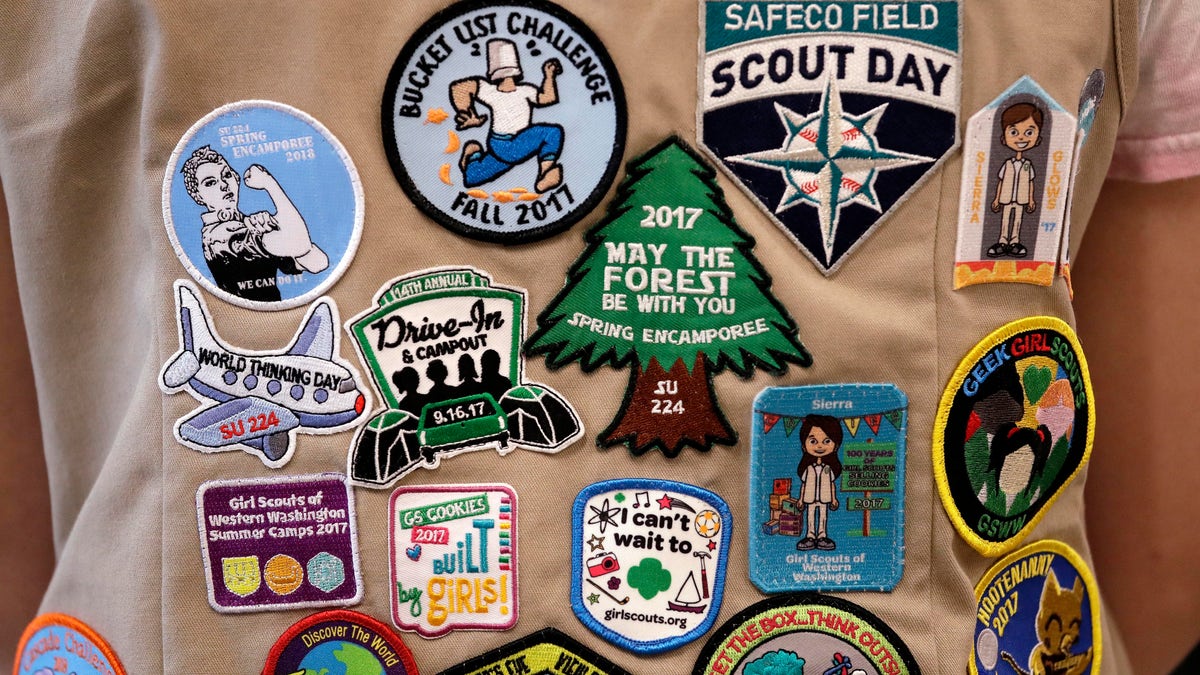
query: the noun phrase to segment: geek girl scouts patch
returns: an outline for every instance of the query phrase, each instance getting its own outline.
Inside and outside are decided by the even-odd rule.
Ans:
[[[763,390],[755,400],[750,473],[750,577],[757,587],[767,593],[798,590],[890,590],[900,581],[904,560],[904,493],[907,397],[892,384],[841,384],[798,387],[774,387]]]
[[[206,453],[241,450],[258,458],[266,467],[282,468],[294,455],[297,433],[328,434],[348,429],[361,418],[369,404],[353,367],[339,356],[338,311],[331,298],[322,298],[309,309],[290,345],[278,350],[258,351],[234,348],[216,334],[207,308],[197,289],[186,281],[175,282],[179,349],[161,369],[158,385],[167,395],[186,391],[201,405],[176,421],[173,435],[184,446]]]
[[[988,282],[1017,282],[1048,286],[1053,282],[1066,215],[1067,198],[1077,133],[1076,118],[1054,100],[1031,78],[1024,76],[972,117],[967,125],[959,209],[959,225],[954,288]]]
[[[757,204],[799,246],[825,275],[833,273],[852,250],[917,188],[957,143],[960,78],[960,3],[956,0],[893,3],[834,1],[797,3],[705,1],[700,8],[702,22],[698,132],[702,144]]]
[[[411,652],[398,636],[384,624],[367,615],[347,610],[328,610],[304,618],[292,625],[277,641],[270,651],[262,675],[356,675],[360,673],[375,675],[417,675],[418,671]]]
[[[612,643],[637,653],[652,654],[674,649],[700,637],[712,627],[720,611],[733,522],[727,503],[712,492],[688,484],[654,479],[617,479],[594,484],[581,491],[574,503],[572,525],[572,565],[571,600],[576,615],[589,629]]]
[[[709,638],[694,667],[691,675],[919,675],[920,669],[908,648],[891,628],[869,611],[849,601],[815,593],[800,593],[773,597],[755,604],[730,619]]]
[[[193,279],[223,300],[251,309],[278,310],[307,304],[331,287],[348,267],[358,246],[364,217],[362,188],[356,168],[342,144],[320,122],[296,108],[272,101],[250,100],[224,105],[200,119],[183,135],[167,163],[162,195],[165,226],[175,251]]]
[[[27,626],[17,646],[13,670],[13,675],[53,675],[59,673],[69,673],[75,675],[125,675],[126,671],[111,647],[98,633],[78,619],[65,614],[51,613],[39,616]]]
[[[1081,556],[1067,545],[1057,541],[1045,540],[1029,545],[999,561],[984,577],[975,589],[978,605],[970,670],[971,675],[1017,674],[1022,675],[1082,675],[1100,672],[1102,645],[1100,605],[1095,580]]]
[[[617,666],[555,628],[546,628],[504,646],[446,670],[438,675],[630,675],[627,671]]]
[[[404,46],[388,77],[382,105],[383,142],[396,177],[415,204],[441,225],[470,238],[499,243],[519,243],[539,240],[562,231],[589,213],[603,196],[615,176],[624,148],[626,117],[623,87],[606,49],[584,24],[560,6],[537,0],[514,0],[501,3],[474,1],[456,3],[432,16]]]
[[[435,469],[445,457],[492,447],[505,456],[517,446],[545,453],[557,453],[582,435],[582,423],[572,406],[559,394],[545,385],[526,382],[520,346],[524,335],[526,291],[494,284],[486,272],[468,268],[435,268],[390,281],[377,294],[373,305],[345,325],[386,407],[359,430],[349,453],[347,473],[356,485],[382,488],[420,467]]]
[[[454,630],[507,630],[517,624],[517,495],[509,485],[428,485],[400,487],[391,495],[389,533],[392,620],[398,628],[429,638],[437,638]]]
[[[352,605],[360,601],[363,591],[359,559],[354,500],[348,484],[342,474],[328,473],[316,475],[210,481],[202,484],[195,495],[209,602],[214,610],[225,613]]]
[[[1095,423],[1094,398],[1086,361],[1074,331],[1064,322],[1054,317],[1032,317],[1009,323],[986,337],[964,358],[950,380],[940,402],[932,444],[935,477],[945,510],[961,536],[980,553],[994,556],[1013,550],[1029,533],[1090,456]]]

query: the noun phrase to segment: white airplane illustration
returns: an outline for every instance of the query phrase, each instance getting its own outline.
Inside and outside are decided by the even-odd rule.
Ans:
[[[179,280],[175,285],[181,349],[165,364],[160,377],[163,390],[171,394],[184,390],[205,405],[175,423],[175,436],[182,444],[205,453],[241,449],[257,456],[269,467],[278,468],[289,462],[295,446],[295,432],[330,433],[345,429],[360,418],[369,405],[349,364],[338,358],[338,321],[335,304],[323,298],[312,306],[291,344],[283,351],[258,352],[235,350],[215,334],[206,308],[193,285]]]

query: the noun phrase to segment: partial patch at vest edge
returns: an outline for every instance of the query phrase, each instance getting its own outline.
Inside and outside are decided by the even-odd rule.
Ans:
[[[867,609],[846,600],[816,593],[796,593],[772,597],[752,605],[730,619],[709,637],[692,671],[692,675],[727,675],[735,673],[806,673],[830,675],[919,675],[921,670],[910,651],[893,629]]]
[[[956,0],[886,4],[830,1],[790,5],[760,1],[705,0],[701,7],[702,32],[697,123],[699,140],[726,172],[826,275],[832,274],[850,253],[923,182],[957,144],[960,85],[960,3]]]
[[[69,615],[58,613],[49,613],[38,616],[26,628],[17,645],[13,669],[14,675],[50,675],[54,673],[72,673],[76,675],[125,675],[126,671],[112,648],[98,633],[85,623]]]
[[[976,586],[975,593],[978,604],[970,669],[971,675],[979,675],[1011,670],[1016,673],[1069,673],[1073,675],[1086,675],[1099,672],[1102,653],[1101,611],[1096,582],[1086,563],[1074,549],[1059,541],[1042,540],[1020,549],[996,563]]]
[[[934,475],[945,511],[962,538],[983,555],[995,556],[1011,551],[1029,534],[1090,457],[1095,424],[1094,397],[1085,357],[1074,331],[1062,320],[1052,317],[1031,317],[1008,323],[981,340],[962,361],[949,380],[939,405],[932,441]]]
[[[401,639],[384,624],[367,615],[352,611],[339,609],[320,612],[299,620],[280,636],[269,653],[261,675],[294,675],[298,673],[347,672],[367,672],[382,675],[419,675],[411,652]]]
[[[544,629],[441,672],[439,675],[494,675],[500,673],[554,675],[630,675],[627,671],[617,666],[559,630],[551,627]]]

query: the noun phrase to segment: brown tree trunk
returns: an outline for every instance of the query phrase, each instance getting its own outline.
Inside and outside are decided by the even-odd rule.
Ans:
[[[652,359],[644,373],[638,363],[633,364],[624,403],[615,420],[598,438],[599,444],[606,447],[626,442],[634,455],[640,455],[657,447],[668,457],[676,457],[685,446],[707,451],[715,443],[730,445],[736,443],[737,437],[717,405],[705,358],[701,352],[690,374],[681,358],[677,359],[668,371],[664,371],[656,359]]]

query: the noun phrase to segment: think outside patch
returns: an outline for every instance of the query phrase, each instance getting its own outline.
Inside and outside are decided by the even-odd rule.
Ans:
[[[280,636],[268,654],[262,675],[295,675],[315,673],[370,673],[376,675],[418,675],[418,670],[411,652],[401,639],[384,624],[367,615],[352,611],[339,609],[320,612],[299,620]]]
[[[197,283],[227,302],[251,309],[278,310],[305,305],[329,289],[348,267],[357,249],[364,219],[363,192],[358,173],[345,148],[320,122],[294,107],[270,101],[250,100],[227,104],[201,118],[183,135],[167,163],[162,192],[162,207],[167,233],[181,262]]]
[[[512,244],[536,241],[565,230],[591,212],[611,184],[623,155],[626,127],[625,99],[620,79],[603,43],[577,18],[558,5],[538,0],[510,0],[496,3],[471,0],[450,5],[430,18],[405,44],[388,77],[382,104],[383,143],[396,177],[415,205],[437,222],[458,234],[484,241]]]
[[[774,387],[763,390],[754,402],[750,479],[750,577],[754,584],[767,593],[806,590],[892,590],[901,578],[904,561],[905,462],[907,397],[892,384],[838,384],[797,387]]]
[[[596,634],[625,649],[642,654],[653,654],[675,649],[696,639],[712,628],[721,607],[733,522],[727,503],[713,492],[688,484],[655,479],[616,479],[589,485],[576,498],[572,513],[572,552],[571,603],[577,617]]]
[[[1066,217],[1067,193],[1077,134],[1076,119],[1028,76],[1024,76],[972,117],[967,124],[960,195],[958,239],[954,279],[954,288],[990,282],[1017,282],[1048,286],[1054,281]]]
[[[387,282],[377,294],[373,305],[345,325],[386,407],[358,431],[349,454],[347,472],[354,484],[382,489],[419,467],[436,468],[443,458],[492,447],[504,456],[518,446],[539,452],[556,453],[583,435],[582,422],[571,405],[559,394],[545,385],[526,382],[520,346],[524,334],[526,291],[494,284],[487,273],[470,268],[435,268]]]
[[[510,485],[428,485],[398,487],[391,496],[389,534],[392,622],[402,630],[415,632],[425,638],[436,638],[455,630],[507,630],[515,626],[518,619],[517,540],[517,495]]]
[[[636,456],[657,448],[668,457],[676,457],[686,446],[708,451],[714,443],[733,445],[738,438],[717,404],[711,378],[726,369],[748,379],[757,368],[779,375],[791,364],[810,366],[812,358],[798,339],[796,323],[771,292],[771,278],[753,254],[754,239],[737,224],[719,186],[715,172],[679,138],[669,138],[631,162],[605,217],[586,236],[587,246],[568,271],[564,287],[538,317],[538,328],[525,345],[526,354],[545,354],[548,368],[558,369],[575,360],[586,373],[603,366],[630,369],[630,380],[620,412],[596,440],[602,447],[625,443]]]
[[[38,616],[25,629],[16,647],[13,675],[51,675],[57,673],[70,673],[74,675],[125,675],[126,671],[112,648],[95,630],[75,617],[59,613],[49,613]]]
[[[160,387],[167,395],[185,391],[202,404],[174,424],[174,437],[185,446],[208,454],[239,449],[260,459],[265,466],[281,469],[294,455],[297,433],[328,434],[350,429],[359,420],[369,405],[353,367],[339,356],[338,309],[332,300],[324,297],[310,307],[289,347],[271,351],[242,350],[232,347],[215,333],[206,304],[193,284],[179,280],[174,286],[181,347],[164,365],[159,376]]]
[[[773,597],[754,604],[731,618],[710,636],[696,663],[691,675],[764,675],[768,674],[857,675],[919,675],[921,671],[912,654],[896,633],[879,618],[861,606],[839,598],[813,593],[798,593]]]
[[[1095,424],[1094,397],[1084,354],[1073,330],[1062,320],[1051,317],[1031,317],[1011,322],[991,333],[972,349],[952,375],[939,404],[932,442],[934,474],[945,510],[960,535],[981,554],[993,556],[1011,551],[1028,535],[1090,457]]]
[[[978,604],[970,669],[971,675],[1013,672],[1017,675],[1088,675],[1099,672],[1102,652],[1101,611],[1096,582],[1082,557],[1065,543],[1044,539],[1022,548],[1001,560],[986,573],[974,590]]]
[[[197,516],[210,606],[218,612],[227,613],[353,605],[361,600],[363,592],[353,494],[342,474],[326,473],[315,475],[208,481],[200,486],[196,495]]]
[[[826,275],[834,273],[848,255],[922,183],[957,144],[960,85],[960,3],[956,0],[898,3],[830,1],[796,4],[707,0],[701,4],[698,138],[726,172]]]
[[[438,675],[631,675],[626,671],[555,628],[546,628],[442,672]]]

